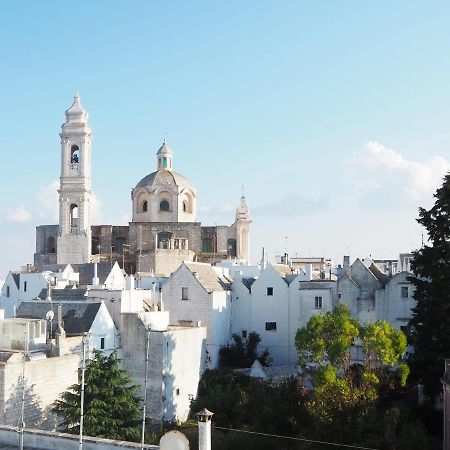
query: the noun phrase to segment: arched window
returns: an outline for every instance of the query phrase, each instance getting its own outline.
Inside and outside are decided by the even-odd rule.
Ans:
[[[80,161],[80,154],[79,147],[76,145],[72,145],[71,150],[71,160],[70,160],[72,169],[73,168],[78,168],[78,165]]]
[[[147,212],[148,210],[148,202],[145,200],[142,204],[142,212]]]
[[[236,239],[228,239],[227,242],[227,252],[228,256],[232,257],[236,257],[237,252],[236,251]]]
[[[160,203],[160,211],[169,211],[170,208],[169,203],[167,200],[162,200]]]
[[[73,229],[77,228],[78,224],[78,205],[74,204],[71,204],[70,209],[70,227]]]
[[[213,253],[213,240],[209,238],[205,238],[203,239],[202,240],[202,252],[207,253]]]
[[[56,253],[56,241],[54,237],[53,236],[49,236],[47,240],[47,253]]]
[[[187,203],[186,201],[183,201],[183,207],[182,205],[183,209],[183,212],[187,212],[188,208]]]

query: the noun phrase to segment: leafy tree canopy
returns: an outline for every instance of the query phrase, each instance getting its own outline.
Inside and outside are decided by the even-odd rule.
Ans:
[[[423,384],[425,393],[431,401],[442,391],[440,379],[442,375],[444,366],[444,358],[450,357],[450,328],[449,324],[450,316],[450,173],[444,177],[443,185],[434,194],[435,202],[433,207],[429,210],[420,207],[418,222],[427,230],[430,245],[425,245],[414,253],[412,268],[414,276],[409,279],[415,284],[416,289],[414,295],[417,304],[413,311],[413,317],[409,324],[410,343],[414,346],[414,352],[410,362],[413,381]]]
[[[119,440],[138,441],[140,437],[140,399],[136,394],[137,387],[132,385],[128,373],[119,367],[119,361],[115,351],[109,356],[105,356],[102,352],[94,350],[94,358],[88,361],[85,373],[84,416],[83,428],[85,435]],[[81,384],[74,384],[65,392],[61,394],[59,399],[53,405],[53,411],[61,417],[64,431],[75,434],[79,434],[79,425],[81,406]]]
[[[314,390],[306,404],[307,412],[316,420],[317,428],[324,432],[328,428],[330,435],[350,431],[355,435],[363,435],[364,422],[368,414],[372,413],[379,396],[379,389],[392,385],[404,386],[408,373],[407,365],[398,362],[406,351],[406,338],[403,332],[396,330],[388,323],[384,321],[360,325],[351,316],[348,307],[340,303],[334,310],[323,315],[316,315],[311,318],[306,326],[298,331],[296,337],[296,345],[299,357],[299,363],[304,375],[310,375]],[[361,350],[363,361],[362,366],[352,366],[352,344],[356,344]],[[392,382],[387,383],[386,378],[393,378]],[[395,365],[397,374],[392,371]]]

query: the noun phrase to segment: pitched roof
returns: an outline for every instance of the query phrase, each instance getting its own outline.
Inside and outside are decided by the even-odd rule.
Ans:
[[[94,320],[101,306],[102,302],[81,301],[61,302],[63,321],[63,327],[67,336],[74,336],[81,335],[91,329]],[[52,325],[54,331],[57,326],[57,319],[56,317],[58,305],[53,302],[35,300],[22,302],[16,310],[16,317],[46,319],[46,315],[48,311],[53,310],[55,315]]]
[[[389,280],[390,277],[382,272],[378,266],[376,264],[372,263],[369,267],[368,269],[382,285],[386,284]]]
[[[20,289],[20,274],[18,273],[11,273],[12,276],[15,283],[18,289],[19,287]]]
[[[251,292],[251,287],[254,282],[255,282],[256,278],[252,277],[248,277],[246,278],[242,278],[241,281],[247,289]]]
[[[66,301],[77,301],[86,300],[87,294],[87,289],[83,288],[73,289],[64,288],[66,289],[51,289],[51,297],[53,302]],[[43,300],[47,298],[47,289],[43,288],[38,296],[38,297]]]
[[[221,291],[230,290],[231,286],[231,280],[224,276],[218,274],[210,264],[200,263],[184,262],[183,264],[194,274],[196,274],[196,277],[200,283],[205,289],[209,293],[213,291]]]
[[[269,264],[282,278],[288,285],[296,278],[297,274],[293,273],[293,272],[290,267],[284,264]]]
[[[36,266],[36,268],[38,272],[42,272],[49,271],[55,273],[59,272],[60,270],[63,271],[69,266],[71,266],[68,264],[52,264],[48,265],[42,265]]]
[[[94,263],[86,263],[82,264],[72,264],[75,271],[79,273],[79,285],[85,286],[90,284],[91,286],[94,275]],[[102,262],[97,264],[97,275],[99,279],[99,284],[104,284],[108,276],[111,272],[112,268],[110,262]]]

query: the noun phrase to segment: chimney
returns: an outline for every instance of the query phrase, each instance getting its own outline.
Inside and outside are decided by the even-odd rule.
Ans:
[[[313,270],[312,265],[311,263],[307,263],[304,270],[305,270],[306,281],[311,281],[313,277],[312,276],[312,272]]]
[[[196,415],[198,419],[199,439],[199,450],[211,450],[211,420],[214,413],[204,408],[200,411]]]
[[[57,318],[58,328],[59,330],[63,330],[63,325],[62,327],[63,322],[62,317],[62,305],[60,304],[58,304],[57,311]]]
[[[344,256],[343,259],[343,272],[345,273],[349,273],[350,269],[350,256]]]
[[[47,284],[47,296],[46,300],[48,301],[52,301],[51,294],[51,284],[49,281]]]
[[[394,274],[394,268],[393,263],[394,262],[390,261],[388,263],[388,274],[391,278]]]
[[[99,281],[97,269],[97,262],[95,262],[94,265],[94,276],[92,280],[92,284],[93,286],[97,286],[99,285]]]

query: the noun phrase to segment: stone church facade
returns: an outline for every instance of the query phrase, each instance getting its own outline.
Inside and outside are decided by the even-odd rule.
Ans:
[[[91,182],[91,154],[92,132],[88,122],[88,114],[81,105],[78,92],[73,104],[66,112],[66,121],[61,128],[61,170],[59,196],[59,225],[41,225],[36,228],[36,252],[34,256],[35,267],[50,264],[75,264],[99,261],[117,261],[128,273],[141,272],[152,272],[156,275],[167,276],[178,268],[182,261],[194,261],[214,263],[223,259],[234,258],[243,261],[249,261],[249,228],[251,220],[245,197],[241,197],[240,206],[236,209],[235,222],[230,226],[203,226],[197,219],[197,191],[187,178],[173,170],[173,153],[165,140],[156,155],[156,170],[142,178],[131,191],[132,209],[132,219],[128,226],[92,225],[90,211],[92,201]]]

